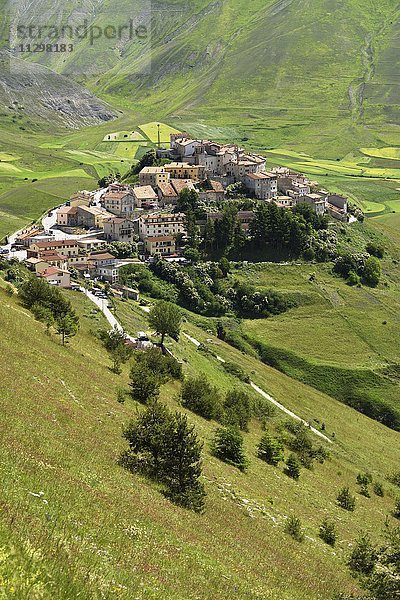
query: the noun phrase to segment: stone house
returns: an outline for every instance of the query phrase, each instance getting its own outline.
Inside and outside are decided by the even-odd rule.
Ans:
[[[149,185],[155,187],[161,184],[167,184],[169,181],[170,175],[163,167],[155,166],[147,166],[142,169],[139,174],[139,182],[140,186],[145,186]]]
[[[131,243],[135,241],[135,237],[138,233],[138,219],[133,220],[122,217],[111,217],[103,221],[104,235],[105,240],[109,242],[117,241]]]

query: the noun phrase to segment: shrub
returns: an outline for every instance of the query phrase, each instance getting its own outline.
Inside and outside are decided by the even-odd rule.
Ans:
[[[224,370],[236,377],[241,381],[245,383],[250,383],[250,378],[248,374],[240,366],[230,362],[224,362],[223,365]]]
[[[347,283],[351,286],[355,286],[359,285],[361,280],[360,279],[359,275],[354,271],[350,271],[347,279]]]
[[[400,487],[400,471],[396,471],[398,472],[393,472],[392,474],[388,476],[388,479],[392,484],[398,486],[396,487]]]
[[[380,281],[381,273],[381,266],[379,261],[376,257],[372,256],[366,260],[366,262],[363,270],[362,275],[363,282],[367,285],[371,287],[376,287]]]
[[[286,462],[286,469],[285,471],[288,476],[296,480],[298,480],[300,476],[300,462],[296,454],[292,453],[291,453],[288,458]]]
[[[349,557],[348,565],[354,573],[366,575],[370,574],[374,569],[377,558],[377,553],[368,535],[361,535],[357,541],[355,546]]]
[[[137,352],[135,357],[137,364],[142,366],[147,369],[160,378],[160,381],[165,382],[171,378],[180,380],[182,377],[182,367],[174,357],[163,354],[159,348],[151,348],[143,352]]]
[[[227,393],[224,404],[225,418],[226,423],[234,426],[238,426],[241,430],[248,431],[248,425],[251,415],[251,408],[249,396],[244,391],[237,389],[233,389]]]
[[[283,445],[280,440],[271,436],[269,433],[265,433],[262,438],[258,446],[258,457],[268,463],[274,466],[278,465],[280,461],[284,459]]]
[[[384,495],[384,489],[382,483],[378,482],[375,482],[373,488],[374,494],[380,497],[383,497]]]
[[[211,450],[214,456],[215,456],[221,460],[236,467],[244,472],[247,466],[247,461],[243,451],[243,438],[240,432],[237,428],[231,426],[217,429],[213,440],[211,444]]]
[[[307,468],[312,468],[314,460],[318,460],[322,464],[328,456],[327,452],[321,445],[317,448],[313,446],[312,439],[308,430],[303,423],[292,420],[287,420],[284,427],[294,436],[287,439],[285,442],[290,449],[297,454],[302,465]]]
[[[181,404],[185,407],[206,419],[221,419],[222,411],[220,396],[217,388],[210,383],[206,378],[200,376],[186,379],[183,383],[181,393]]]
[[[371,474],[367,473],[359,473],[356,478],[356,480],[357,484],[362,485],[367,485],[372,482],[372,478]]]
[[[292,514],[286,521],[284,531],[293,537],[296,541],[301,542],[304,540],[304,533],[302,529],[302,524],[300,519]]]
[[[370,498],[370,493],[367,485],[366,484],[362,484],[360,487],[360,494],[367,498]]]
[[[348,487],[343,487],[339,492],[337,496],[337,504],[342,508],[348,511],[354,511],[355,507],[356,501],[355,497],[351,495]]]
[[[325,519],[320,526],[319,533],[319,537],[326,543],[331,546],[335,546],[336,541],[337,537],[335,522]]]
[[[381,259],[384,257],[385,251],[384,247],[383,246],[373,242],[369,242],[366,247],[366,251],[371,255]]]

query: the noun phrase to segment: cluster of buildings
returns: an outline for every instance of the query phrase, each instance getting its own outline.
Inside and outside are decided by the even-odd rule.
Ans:
[[[140,171],[138,184],[132,185],[115,182],[102,191],[77,193],[64,205],[56,209],[56,227],[67,235],[65,240],[57,239],[53,231],[45,231],[32,227],[22,233],[16,241],[27,249],[27,265],[39,276],[56,285],[69,288],[71,268],[90,278],[100,278],[114,284],[118,279],[118,268],[125,263],[103,248],[109,243],[116,242],[139,243],[139,254],[146,257],[158,254],[172,259],[177,256],[186,237],[185,214],[176,211],[179,194],[185,189],[194,190],[206,208],[208,220],[215,221],[222,217],[222,212],[215,209],[216,203],[220,206],[227,194],[227,186],[238,183],[247,196],[266,202],[274,201],[280,206],[289,208],[301,203],[310,204],[317,215],[328,215],[342,221],[347,221],[347,198],[321,190],[305,176],[282,167],[266,170],[265,158],[256,154],[249,154],[237,145],[217,143],[209,140],[193,139],[188,133],[172,134],[169,149],[158,148],[156,152],[163,164],[159,166],[146,166]],[[246,234],[255,213],[249,211],[239,211],[238,219]]]

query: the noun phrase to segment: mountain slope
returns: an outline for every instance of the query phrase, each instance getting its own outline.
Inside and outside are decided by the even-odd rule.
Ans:
[[[36,23],[41,9],[46,23],[80,24],[85,20],[103,31],[109,24],[120,25],[128,23],[131,18],[148,29],[142,40],[136,35],[109,40],[104,34],[91,44],[89,39],[75,39],[73,53],[36,53],[32,58],[60,73],[69,74],[117,105],[135,107],[143,113],[174,116],[177,124],[195,124],[203,121],[226,129],[226,135],[247,136],[262,148],[288,143],[334,158],[352,149],[380,139],[389,133],[398,137],[398,56],[399,6],[391,0],[375,3],[356,0],[289,0],[244,2],[240,0],[184,2],[180,0],[149,3],[144,0],[134,6],[124,0],[116,4],[110,0],[85,3],[77,10],[75,3],[26,3],[19,0],[13,7],[18,7],[25,23]]]
[[[0,337],[0,350],[7,360],[1,364],[2,431],[0,549],[6,559],[0,562],[0,591],[46,598],[117,596],[121,598],[224,598],[234,596],[285,600],[326,599],[341,591],[349,593],[358,589],[344,564],[349,545],[361,529],[369,531],[375,540],[393,503],[389,483],[383,483],[388,493],[385,498],[357,496],[357,511],[348,514],[334,505],[338,486],[349,485],[354,491],[356,473],[367,470],[379,479],[396,467],[400,459],[398,435],[335,401],[247,357],[243,366],[255,370],[257,382],[308,418],[309,414],[326,419],[327,433],[337,432],[330,460],[313,471],[303,470],[299,484],[255,458],[255,446],[262,432],[255,422],[245,436],[245,448],[251,462],[247,475],[211,457],[207,446],[216,425],[188,413],[204,442],[204,476],[208,495],[205,515],[196,515],[172,505],[158,492],[155,485],[138,476],[132,476],[117,465],[117,456],[124,446],[120,430],[139,408],[133,401],[116,402],[117,387],[127,386],[127,369],[119,379],[109,371],[107,356],[90,331],[105,325],[101,319],[90,317],[91,306],[78,294],[69,295],[81,317],[82,329],[66,349],[55,338],[46,336],[42,326],[0,288],[0,321],[6,334]],[[211,376],[223,390],[235,385],[235,378],[225,373],[214,358],[201,355],[188,340],[173,347],[186,358],[185,371]],[[336,521],[339,532],[338,546],[332,551],[318,537],[318,526],[326,514]],[[306,540],[301,546],[282,531],[287,514],[299,514],[306,528]],[[176,409],[177,384],[163,386],[162,399]],[[220,351],[230,360],[240,360],[241,354],[224,344]],[[192,335],[206,336],[190,325]],[[270,423],[275,424],[281,418],[279,414]]]

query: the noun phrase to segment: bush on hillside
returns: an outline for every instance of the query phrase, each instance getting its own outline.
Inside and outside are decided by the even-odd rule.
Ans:
[[[228,362],[224,362],[226,363],[222,363],[222,365],[225,371],[232,375],[236,377],[241,381],[245,383],[250,383],[250,377],[245,371],[242,367],[234,363]]]
[[[298,480],[300,476],[300,474],[301,464],[299,459],[296,454],[292,453],[291,453],[286,461],[286,466],[285,473],[290,477],[293,479]]]
[[[131,369],[130,374],[130,392],[133,399],[143,404],[147,404],[159,396],[160,388],[160,381],[158,376],[153,373],[150,369],[139,364],[135,364]]]
[[[369,242],[366,247],[366,251],[372,256],[374,256],[380,259],[384,258],[385,250],[384,246],[374,242]]]
[[[222,417],[222,405],[218,389],[214,386],[202,375],[197,377],[190,377],[184,380],[181,391],[181,402],[184,407],[209,420],[213,419],[218,420]]]
[[[381,275],[381,266],[379,260],[374,256],[372,256],[367,259],[364,268],[362,272],[362,279],[363,283],[364,283],[370,287],[376,287],[380,281]]]
[[[136,352],[135,357],[136,363],[140,366],[152,372],[156,376],[158,376],[161,383],[165,383],[170,378],[179,380],[183,377],[181,364],[173,357],[168,355],[164,355],[159,348],[154,347],[142,352]]]
[[[251,415],[251,405],[249,396],[242,390],[238,389],[234,389],[227,392],[224,404],[224,414],[225,412],[224,420],[228,425],[235,426],[244,431],[248,431],[248,425]]]
[[[243,438],[239,430],[234,427],[225,427],[217,429],[211,444],[211,450],[214,456],[215,456],[221,460],[236,467],[241,471],[245,471],[248,463],[243,450]]]
[[[269,464],[274,466],[278,465],[280,461],[284,460],[284,448],[282,442],[277,438],[272,436],[267,432],[262,437],[258,446],[258,457],[263,460]]]
[[[343,487],[339,492],[336,499],[339,506],[344,509],[348,511],[354,511],[355,509],[356,501],[355,497],[351,495],[348,487]]]
[[[377,552],[372,543],[368,535],[361,535],[356,542],[354,549],[352,551],[348,560],[348,565],[352,571],[356,574],[369,575],[373,570],[375,566],[377,558]]]
[[[292,515],[287,518],[284,529],[286,533],[292,536],[296,541],[301,542],[304,540],[304,534],[301,521],[298,517]]]
[[[384,495],[384,490],[383,486],[381,482],[375,482],[373,486],[373,490],[376,496],[383,497]]]
[[[331,521],[326,518],[320,526],[319,531],[319,536],[324,542],[333,547],[336,542],[337,536],[335,522]]]

